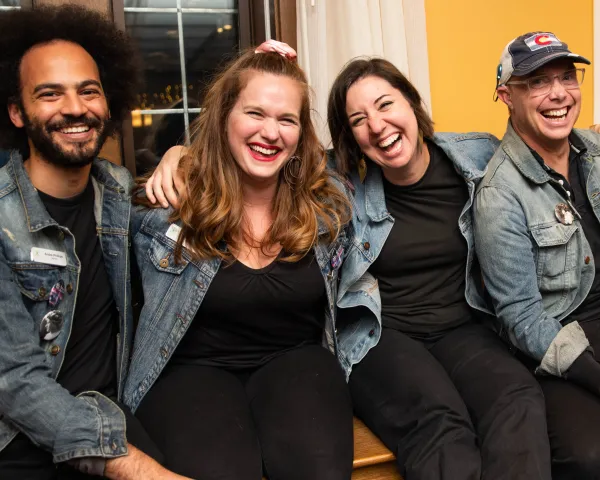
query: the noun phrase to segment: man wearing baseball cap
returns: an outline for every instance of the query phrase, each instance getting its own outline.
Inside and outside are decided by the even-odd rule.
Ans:
[[[491,296],[502,335],[516,347],[521,358],[537,375],[546,399],[548,428],[553,458],[553,479],[595,479],[600,478],[600,384],[600,289],[600,191],[600,136],[592,131],[573,129],[581,108],[582,97],[580,88],[586,70],[580,64],[591,64],[586,58],[571,52],[566,44],[550,32],[531,32],[514,39],[504,48],[496,74],[496,94],[508,107],[509,119],[506,133],[499,148],[489,163],[487,173],[478,188],[474,212],[476,246],[487,290]]]

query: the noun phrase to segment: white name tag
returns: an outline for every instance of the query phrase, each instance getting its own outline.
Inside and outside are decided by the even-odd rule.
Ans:
[[[176,242],[178,241],[181,231],[181,227],[175,224],[171,224],[167,231],[165,235],[170,239]],[[183,242],[183,246],[187,248],[187,242]]]
[[[66,253],[58,251],[45,249],[42,248],[32,247],[31,252],[31,260],[36,262],[63,267],[67,265],[67,260]]]

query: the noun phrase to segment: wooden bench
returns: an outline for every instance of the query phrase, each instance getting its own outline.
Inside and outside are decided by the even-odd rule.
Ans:
[[[352,480],[403,480],[397,470],[393,453],[385,447],[381,441],[368,429],[364,423],[355,417],[354,420],[354,456]]]
[[[397,470],[393,453],[385,447],[381,441],[367,428],[363,422],[354,417],[354,455],[352,480],[403,480]]]

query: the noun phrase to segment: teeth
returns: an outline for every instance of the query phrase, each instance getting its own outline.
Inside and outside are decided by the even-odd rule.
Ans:
[[[273,155],[277,153],[279,150],[275,148],[271,149],[266,148],[256,145],[249,145],[251,149],[259,153],[266,155]]]
[[[67,134],[72,133],[81,133],[89,131],[89,127],[87,126],[83,126],[79,127],[73,127],[62,129],[60,131]]]
[[[564,109],[546,111],[542,114],[545,116],[554,117],[561,117],[566,115],[567,113],[567,108],[562,108]]]
[[[397,140],[399,139],[400,135],[401,134],[397,133],[388,137],[377,145],[381,148],[387,148]]]

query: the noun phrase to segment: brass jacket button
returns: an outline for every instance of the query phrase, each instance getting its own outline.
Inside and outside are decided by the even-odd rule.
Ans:
[[[59,354],[60,352],[60,347],[57,345],[52,345],[51,349],[50,351],[51,355],[55,356]]]
[[[167,268],[169,266],[169,262],[167,258],[164,258],[159,261],[159,266],[162,268]]]

